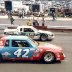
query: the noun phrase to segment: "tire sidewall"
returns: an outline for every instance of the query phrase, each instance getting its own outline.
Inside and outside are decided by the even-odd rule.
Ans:
[[[42,41],[47,41],[48,40],[48,36],[45,34],[41,34],[40,39]],[[43,38],[45,35],[45,39]]]
[[[55,55],[51,52],[48,52],[44,53],[44,54],[42,58],[43,62],[46,63],[54,63],[55,59]],[[52,60],[49,61],[45,61],[44,57],[49,53],[51,53],[53,57]]]

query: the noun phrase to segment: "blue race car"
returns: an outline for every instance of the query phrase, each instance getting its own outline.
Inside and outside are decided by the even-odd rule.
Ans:
[[[9,35],[7,36],[3,36],[0,40],[0,59],[3,59],[10,60],[8,59],[13,60],[41,60],[47,63],[50,63],[57,60],[64,60],[65,56],[63,52],[62,48],[59,47],[51,44],[47,43],[42,44],[42,45],[30,39],[29,37],[25,36],[13,36]]]

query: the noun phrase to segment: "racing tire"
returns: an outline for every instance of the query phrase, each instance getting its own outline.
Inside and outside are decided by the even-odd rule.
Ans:
[[[40,36],[40,40],[43,41],[47,41],[48,40],[48,36],[45,34],[43,34]]]
[[[42,58],[43,62],[46,63],[54,63],[55,61],[55,55],[51,52],[48,52],[44,53],[44,54]]]

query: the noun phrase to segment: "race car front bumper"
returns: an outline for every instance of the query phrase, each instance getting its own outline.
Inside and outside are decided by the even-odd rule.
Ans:
[[[64,60],[66,58],[65,54],[61,52],[62,53],[57,54],[56,60]]]

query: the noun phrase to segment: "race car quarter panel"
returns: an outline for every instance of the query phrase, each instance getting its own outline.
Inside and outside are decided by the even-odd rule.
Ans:
[[[62,48],[61,47],[55,46],[56,45],[48,44],[48,43],[47,44],[43,44],[42,46],[40,44],[39,49],[43,49],[39,51],[42,51],[42,53],[41,56],[40,56],[44,62],[48,63],[59,60],[59,61],[64,60],[66,56],[65,55]],[[43,51],[42,50],[43,50]]]

